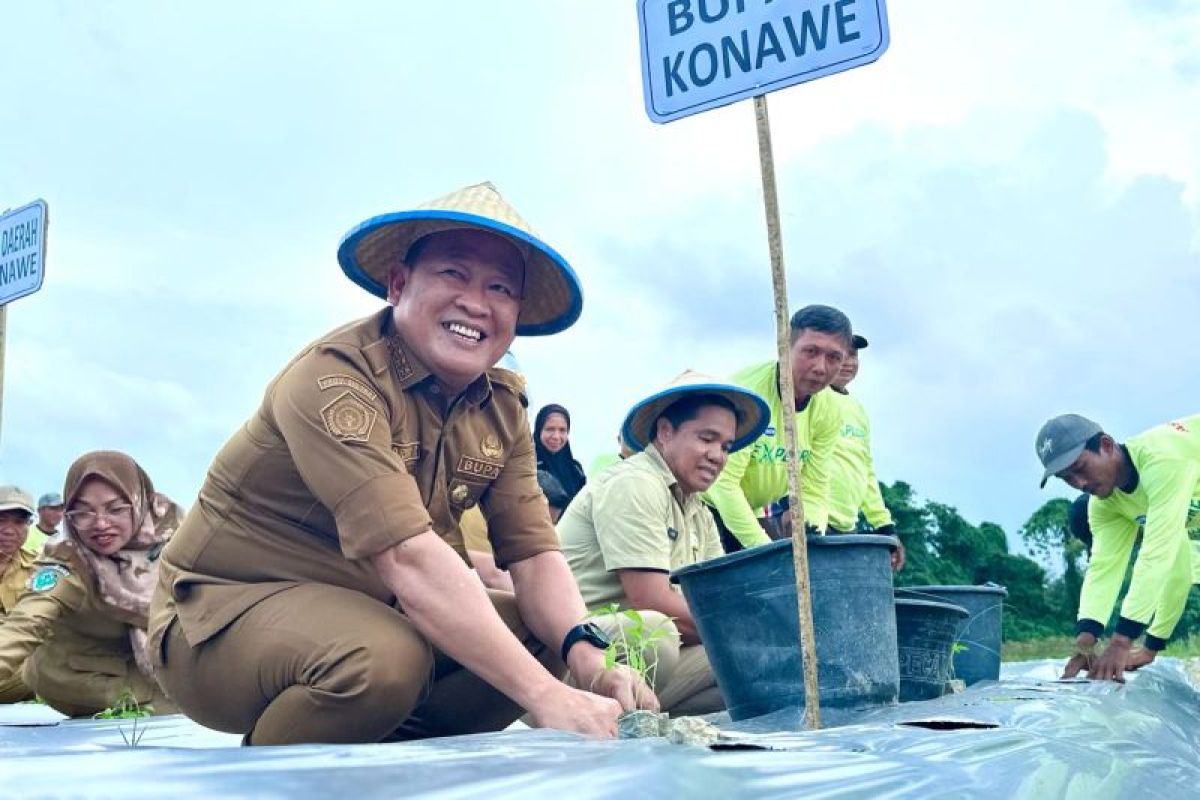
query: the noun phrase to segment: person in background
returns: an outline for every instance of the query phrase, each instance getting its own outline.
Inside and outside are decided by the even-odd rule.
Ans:
[[[597,455],[589,465],[586,474],[589,481],[602,471],[628,457],[634,453],[625,442],[622,434],[618,432],[616,439],[618,446],[617,452],[607,452]]]
[[[585,473],[580,463],[573,456],[569,439],[571,422],[569,412],[562,405],[550,404],[541,408],[536,415],[533,433],[536,455],[537,469],[552,474],[566,492],[568,504],[576,496],[586,483]]]
[[[488,538],[488,529],[487,524],[480,507],[476,506],[463,511],[459,524],[465,549],[470,563],[485,586],[489,589],[513,593],[515,589],[509,572],[497,566],[492,545]]]
[[[696,625],[678,585],[670,583],[670,572],[723,554],[715,520],[699,496],[715,482],[730,454],[752,443],[765,429],[770,412],[764,399],[744,388],[689,371],[630,409],[623,427],[625,439],[638,452],[598,476],[575,499],[557,525],[564,551],[587,606],[593,611],[615,605],[616,613],[600,613],[592,618],[613,640],[620,640],[628,628],[639,624],[661,635],[643,656],[654,665],[653,684],[665,711],[682,714],[704,714],[725,708]],[[637,610],[639,620],[620,612],[628,609]]]
[[[852,533],[857,531],[860,511],[875,534],[895,536],[895,529],[892,518],[884,502],[875,471],[871,449],[869,419],[861,402],[849,393],[848,386],[858,374],[860,351],[868,347],[868,340],[857,334],[852,337],[852,345],[832,385],[832,396],[841,412],[842,424],[830,464],[829,533]],[[905,551],[901,543],[892,553],[892,570],[900,571],[905,561]]]
[[[23,546],[27,551],[36,555],[40,553],[46,541],[59,533],[59,525],[63,518],[64,507],[62,497],[57,493],[46,493],[38,500],[36,524],[29,528],[29,533]]]
[[[0,624],[15,607],[33,573],[36,556],[22,548],[33,512],[33,501],[31,496],[16,486],[1,486],[0,491]],[[25,684],[19,673],[15,672],[8,678],[0,681],[0,703],[13,703],[34,698],[34,693]]]
[[[1088,495],[1088,524],[1092,534],[1092,553],[1080,593],[1075,649],[1064,670],[1064,677],[1073,677],[1086,668],[1091,679],[1122,681],[1125,669],[1145,665],[1165,647],[1184,610],[1193,579],[1191,531],[1200,530],[1200,415],[1167,422],[1120,443],[1093,421],[1076,414],[1064,414],[1045,422],[1035,439],[1035,450],[1044,468],[1041,486],[1053,475]],[[1141,546],[1134,562],[1132,577],[1114,632],[1102,654],[1094,651],[1109,619],[1128,568],[1139,526],[1143,529]],[[1131,645],[1145,632],[1143,647],[1136,650]]]
[[[511,576],[507,571],[497,566],[492,546],[488,536],[487,522],[477,506],[465,511],[460,520],[463,539],[471,564],[487,588],[497,590],[513,592],[514,588]],[[566,495],[558,481],[547,472],[540,470],[536,473],[538,484],[546,498],[552,522],[557,522],[566,506]]]
[[[850,320],[841,311],[824,305],[809,305],[796,312],[790,320],[790,357],[796,412],[795,420],[805,523],[812,532],[824,532],[828,521],[830,465],[841,427],[841,416],[832,392],[826,390],[836,377],[852,345],[853,333]],[[771,542],[756,510],[766,508],[788,495],[787,461],[790,448],[785,444],[778,362],[773,360],[753,365],[733,375],[731,381],[762,396],[771,407],[770,423],[754,444],[731,456],[720,476],[703,497],[713,511],[727,553]],[[790,521],[781,526],[780,536],[790,536]]]
[[[129,698],[161,715],[176,711],[155,681],[146,649],[147,612],[158,575],[159,554],[177,526],[183,511],[166,497],[156,492],[149,477],[131,457],[115,451],[97,451],[83,455],[69,467],[63,492],[67,506],[65,536],[50,542],[37,560],[26,590],[0,624],[0,685],[8,684],[17,676],[52,707],[69,717],[90,716]]]

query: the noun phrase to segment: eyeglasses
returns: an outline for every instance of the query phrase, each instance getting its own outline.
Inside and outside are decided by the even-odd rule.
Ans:
[[[132,511],[132,505],[113,506],[99,511],[85,510],[72,510],[64,514],[74,527],[81,530],[91,529],[97,525],[102,516],[110,522],[117,522]]]

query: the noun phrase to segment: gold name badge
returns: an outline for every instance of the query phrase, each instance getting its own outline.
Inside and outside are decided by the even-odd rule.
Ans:
[[[492,480],[498,478],[503,465],[463,455],[460,459],[457,466],[457,471],[461,474]]]

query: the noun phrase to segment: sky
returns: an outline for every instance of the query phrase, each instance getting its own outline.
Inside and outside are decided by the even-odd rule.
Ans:
[[[341,275],[334,252],[343,234],[366,217],[403,208],[488,179],[580,274],[585,297],[582,319],[564,334],[515,341],[534,407],[554,401],[571,409],[573,452],[584,462],[609,449],[626,410],[687,367],[721,376],[774,357],[774,318],[753,109],[749,100],[665,125],[651,124],[643,109],[635,1],[170,3],[3,2],[4,125],[0,125],[0,210],[44,197],[51,209],[45,286],[9,306],[0,453],[0,479],[39,493],[60,489],[70,461],[92,448],[124,449],[143,464],[160,490],[190,506],[214,453],[257,407],[268,380],[307,342],[380,306]],[[1014,532],[1043,501],[1069,492],[1058,482],[1041,492],[1033,439],[1042,421],[1068,410],[1093,417],[1119,439],[1200,409],[1195,322],[1200,280],[1200,5],[1185,0],[909,1],[890,7],[891,47],[877,63],[769,95],[791,309],[815,301],[840,307],[870,341],[854,391],[869,410],[878,476],[908,481],[918,493]]]

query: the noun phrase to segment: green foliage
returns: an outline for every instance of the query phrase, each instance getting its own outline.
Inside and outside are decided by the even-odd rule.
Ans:
[[[605,652],[606,668],[611,669],[619,663],[624,664],[640,675],[647,685],[653,686],[657,663],[654,653],[656,644],[672,633],[661,624],[649,625],[640,613],[634,609],[621,610],[615,602],[592,612],[596,615],[615,615],[624,619],[618,628],[618,633]]]
[[[1082,577],[1086,561],[1086,549],[1084,544],[1070,535],[1068,521],[1068,513],[1072,502],[1062,498],[1055,498],[1048,501],[1033,514],[1020,531],[1021,538],[1035,555],[1049,561],[1061,559],[1063,566],[1063,577],[1048,588],[1050,603],[1070,620],[1074,620],[1077,614],[1079,591],[1082,585]]]
[[[1007,587],[1009,595],[1005,605],[1004,634],[1005,640],[1021,640],[1070,633],[1074,615],[1063,615],[1061,607],[1053,602],[1045,571],[1038,563],[1028,557],[1009,553],[1006,535],[1000,526],[988,521],[975,525],[963,518],[955,508],[932,500],[921,502],[907,483],[898,481],[890,485],[881,484],[884,500],[892,514],[897,534],[906,547],[907,565],[896,577],[897,585],[980,584],[991,582]]]
[[[1022,641],[1004,642],[1002,649],[1002,659],[1007,662],[1049,659],[1066,659],[1074,650],[1074,637],[1065,635]],[[1200,635],[1194,635],[1172,641],[1162,655],[1170,657],[1190,658],[1200,656]],[[1106,644],[1101,642],[1101,648]]]

